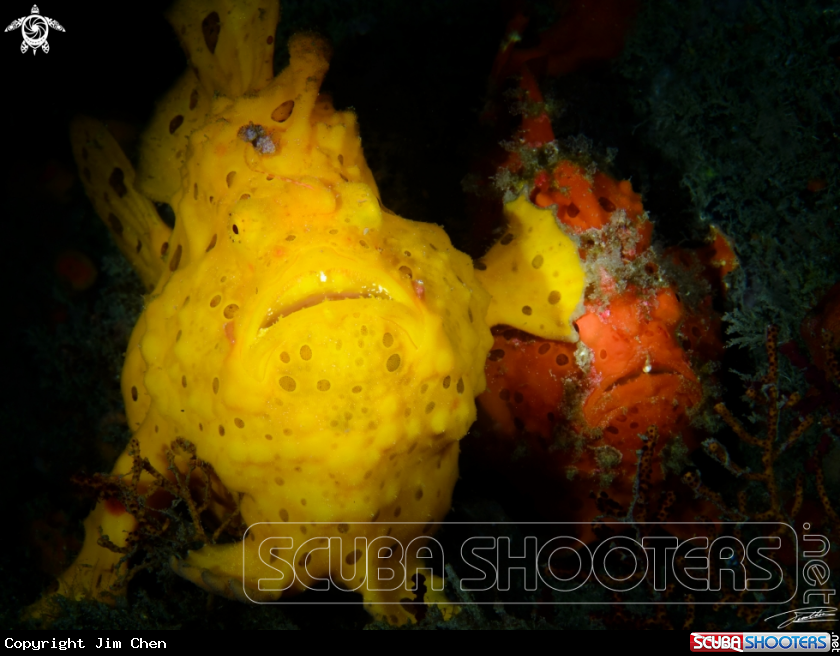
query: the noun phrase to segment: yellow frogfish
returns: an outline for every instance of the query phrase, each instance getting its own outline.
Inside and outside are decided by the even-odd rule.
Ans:
[[[161,102],[141,142],[137,172],[101,122],[79,117],[72,127],[73,148],[89,197],[150,292],[131,337],[121,383],[133,440],[112,471],[111,480],[136,480],[138,490],[182,479],[197,457],[211,466],[214,479],[235,500],[247,531],[243,541],[205,545],[171,561],[177,573],[214,593],[238,599],[273,600],[302,591],[327,577],[363,594],[365,606],[374,616],[398,625],[415,619],[406,605],[427,569],[418,555],[449,509],[458,471],[459,442],[476,417],[475,396],[485,389],[484,361],[493,339],[484,319],[490,298],[475,281],[471,258],[455,249],[441,227],[400,218],[384,208],[362,151],[356,115],[336,109],[319,90],[330,60],[327,45],[318,37],[302,33],[291,38],[289,67],[273,76],[273,37],[280,13],[277,1],[180,0],[168,13],[191,65]],[[85,523],[86,541],[76,561],[60,579],[57,595],[108,600],[125,568],[120,552],[139,524],[130,507],[101,500]],[[425,603],[444,603],[440,578],[426,579]],[[160,219],[152,201],[169,203],[177,216],[173,230]],[[222,521],[230,508],[213,497],[200,509]],[[405,572],[403,585],[388,591],[378,572]],[[196,458],[174,457],[186,447]],[[138,468],[138,451],[149,463]]]

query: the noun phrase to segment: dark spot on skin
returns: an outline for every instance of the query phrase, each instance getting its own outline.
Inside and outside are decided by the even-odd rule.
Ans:
[[[154,202],[158,214],[165,224],[171,228],[174,228],[176,217],[173,209],[168,203]]]
[[[205,17],[202,23],[202,31],[205,43],[209,51],[214,55],[220,32],[220,18],[218,13],[214,11]]]
[[[602,208],[607,212],[615,212],[616,208],[615,204],[605,197],[599,197],[598,201]]]
[[[294,100],[287,100],[274,109],[271,115],[272,120],[281,123],[285,122],[291,115],[293,111],[295,103]]]
[[[500,349],[495,349],[490,351],[488,359],[495,362],[500,360],[504,358],[505,354],[504,350]]]
[[[181,258],[182,252],[182,246],[179,244],[176,248],[170,261],[169,265],[170,271],[175,271],[178,267]]]
[[[190,96],[189,107],[190,110],[194,109],[197,105],[198,101],[198,93],[196,89],[195,89],[191,92]]]
[[[115,167],[109,179],[109,184],[111,187],[118,195],[121,199],[127,192],[127,188],[124,182],[124,173],[120,168]]]
[[[170,122],[169,126],[169,130],[170,134],[174,134],[177,129],[183,124],[184,118],[182,115],[176,115]]]

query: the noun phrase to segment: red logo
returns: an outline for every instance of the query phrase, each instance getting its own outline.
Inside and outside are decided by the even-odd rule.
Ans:
[[[692,652],[742,652],[744,645],[743,634],[739,633],[692,633],[690,637],[690,647]]]

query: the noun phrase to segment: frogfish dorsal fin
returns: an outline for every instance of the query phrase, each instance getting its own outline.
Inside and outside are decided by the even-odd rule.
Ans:
[[[103,122],[87,117],[76,117],[71,124],[71,140],[75,158],[81,172],[85,189],[95,208],[113,236],[118,246],[138,273],[145,287],[150,290],[154,288],[164,269],[165,263],[162,257],[166,250],[171,230],[160,217],[153,203],[135,189],[135,170],[120,147]]]
[[[160,101],[139,145],[138,188],[156,201],[169,202],[180,187],[180,166],[184,159],[189,134],[203,124],[209,112],[213,97],[217,94],[233,98],[261,89],[273,80],[274,36],[280,13],[278,0],[248,0],[241,2],[226,0],[179,0],[166,15],[180,39],[190,66]]]
[[[180,168],[184,160],[190,133],[204,124],[210,109],[211,97],[201,85],[192,69],[187,69],[174,85],[158,103],[151,120],[139,141],[139,154],[137,174],[137,188],[149,197],[157,201],[171,203],[172,198],[181,186]]]
[[[234,98],[262,88],[273,79],[274,37],[280,13],[278,0],[178,0],[166,15],[172,25],[202,86],[210,95],[219,94]]]

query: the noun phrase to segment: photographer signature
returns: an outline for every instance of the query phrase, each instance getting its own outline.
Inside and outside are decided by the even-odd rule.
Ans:
[[[809,607],[788,611],[771,616],[764,620],[768,622],[776,618],[786,618],[776,627],[781,629],[792,624],[817,622],[826,621],[836,621],[837,608],[833,607]]]

